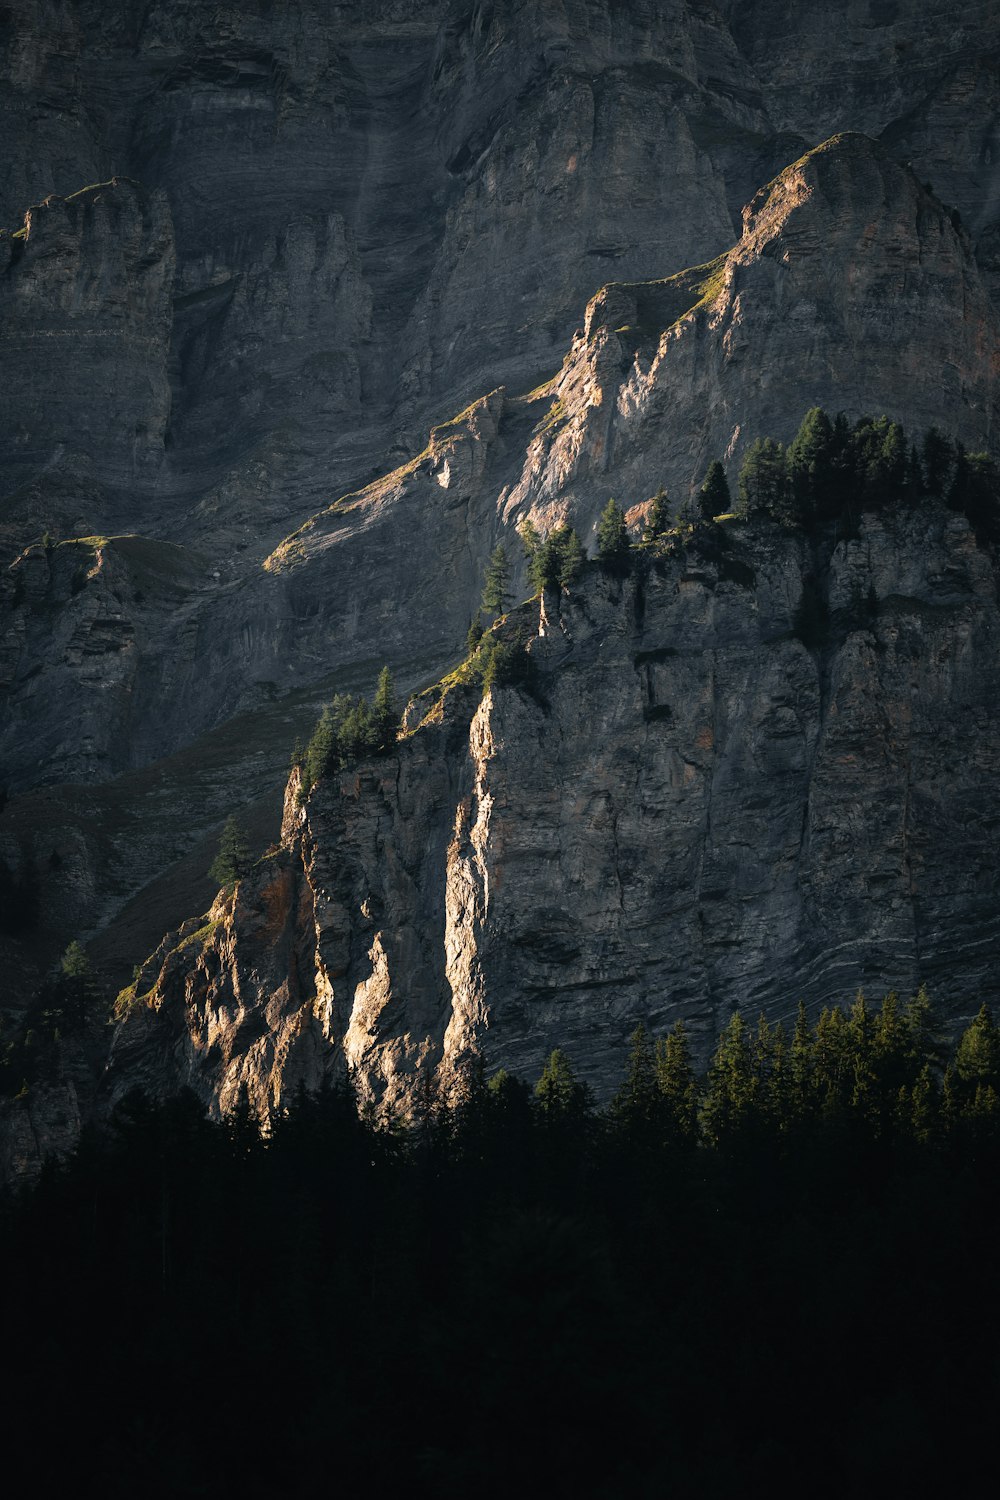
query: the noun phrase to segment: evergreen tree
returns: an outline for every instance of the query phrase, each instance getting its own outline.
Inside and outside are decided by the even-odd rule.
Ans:
[[[249,846],[245,830],[234,814],[230,815],[223,827],[218,852],[209,869],[209,876],[224,888],[230,887],[248,873],[251,863]]]
[[[579,537],[574,529],[566,527],[561,547],[558,578],[561,587],[568,587],[579,576],[586,560],[586,555]]]
[[[387,751],[395,743],[399,716],[395,705],[393,683],[388,666],[383,666],[379,676],[372,708],[371,729],[375,749],[380,752]]]
[[[698,1084],[692,1061],[684,1023],[679,1019],[666,1038],[658,1040],[655,1049],[655,1065],[656,1081],[665,1109],[668,1136],[684,1142],[694,1142],[697,1136],[698,1122]]]
[[[466,651],[468,656],[473,656],[483,638],[484,632],[481,616],[478,612],[470,624],[466,639]]]
[[[342,762],[340,734],[344,721],[352,706],[351,698],[339,693],[322,712],[305,751],[303,763],[303,786],[307,792],[324,776],[330,774],[338,768]]]
[[[942,1060],[942,1047],[939,1024],[926,986],[922,985],[906,1004],[903,1017],[907,1038],[907,1062],[911,1072],[921,1067],[925,1062],[938,1063]]]
[[[908,1124],[910,1134],[920,1145],[928,1145],[936,1139],[939,1127],[938,1115],[939,1108],[932,1070],[929,1063],[924,1063],[909,1093],[909,1119],[903,1124],[904,1132]]]
[[[85,981],[91,976],[91,966],[89,958],[85,950],[78,940],[73,940],[68,946],[64,953],[60,962],[61,973],[68,981]]]
[[[1000,1090],[1000,1033],[993,1019],[989,1006],[984,1002],[977,1015],[961,1037],[955,1057],[955,1071],[964,1088],[966,1098],[971,1097],[977,1088],[984,1087]]]
[[[713,460],[709,466],[703,483],[698,493],[698,506],[702,520],[713,521],[716,515],[728,513],[732,508],[731,496],[724,466],[719,460]]]
[[[540,556],[542,548],[542,542],[537,530],[530,520],[524,520],[518,529],[518,533],[522,542],[528,564],[529,578],[535,592],[540,592],[545,586],[544,581],[540,573]]]
[[[646,543],[653,542],[668,529],[670,521],[668,500],[666,490],[661,488],[653,498],[643,531],[642,540]]]
[[[359,696],[345,714],[341,722],[337,739],[340,758],[347,765],[372,754],[378,747],[377,732],[373,723],[371,710],[365,698]]]
[[[487,567],[481,608],[493,614],[503,614],[509,598],[508,586],[510,569],[506,550],[502,543],[498,543],[492,553]]]
[[[790,503],[784,447],[770,438],[757,439],[752,443],[745,456],[739,475],[738,492],[740,509],[746,516],[767,515],[782,524],[794,524],[795,513]]]
[[[602,513],[597,532],[597,556],[602,565],[610,572],[622,572],[628,567],[629,541],[624,512],[615,499],[611,497]]]
[[[589,1107],[589,1090],[577,1080],[567,1057],[560,1049],[555,1049],[550,1055],[535,1088],[535,1098],[543,1116],[550,1119],[576,1117],[585,1113]]]
[[[852,1096],[854,1081],[849,1034],[845,1015],[840,1006],[823,1009],[815,1028],[813,1048],[813,1084],[815,1097],[822,1113],[828,1117],[835,1117],[845,1112]]]
[[[813,1033],[808,1021],[804,1003],[799,1001],[796,1020],[790,1044],[788,1061],[789,1083],[787,1098],[787,1115],[789,1127],[798,1125],[812,1114],[814,1098],[813,1057]]]
[[[735,1143],[748,1129],[757,1101],[757,1083],[750,1045],[744,1022],[738,1012],[734,1012],[722,1035],[708,1071],[707,1090],[701,1109],[701,1121],[704,1134],[709,1144],[717,1147]]]
[[[575,531],[566,524],[562,524],[551,531],[544,542],[539,544],[531,557],[529,566],[533,582],[538,589],[556,590],[571,583],[579,574],[586,558],[580,540]]]
[[[833,466],[834,429],[826,413],[819,407],[813,407],[805,415],[795,437],[789,445],[786,454],[786,468],[797,520],[805,524],[814,518],[821,519],[833,513],[835,506],[836,477]]]
[[[630,1038],[630,1049],[627,1060],[625,1078],[612,1103],[612,1114],[622,1122],[630,1132],[641,1134],[650,1131],[656,1120],[660,1098],[654,1053],[644,1026],[640,1023]]]

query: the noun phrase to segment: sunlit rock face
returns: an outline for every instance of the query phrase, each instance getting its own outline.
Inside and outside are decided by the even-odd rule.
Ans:
[[[365,1096],[407,1104],[424,1069],[449,1088],[476,1052],[530,1079],[558,1044],[603,1098],[614,1088],[628,1036],[641,1020],[656,1034],[683,1017],[703,1053],[733,1009],[789,1020],[801,999],[812,1009],[891,982],[904,989],[923,981],[954,1016],[996,993],[1000,932],[988,872],[1000,855],[1000,828],[985,812],[1000,791],[1000,738],[992,708],[1000,681],[1000,632],[994,567],[962,517],[931,503],[903,513],[866,515],[856,538],[815,549],[803,538],[766,524],[728,523],[722,552],[689,544],[622,582],[594,569],[574,588],[522,608],[534,672],[530,687],[453,688],[391,755],[323,780],[301,804],[297,776],[289,784],[282,844],[197,930],[168,939],[140,975],[134,1009],[115,1043],[116,1088],[138,1079],[159,1090],[187,1081],[214,1107],[231,1107],[243,1087],[262,1109],[296,1086],[348,1068]],[[823,648],[807,649],[794,629],[805,580],[819,567],[831,623]]]

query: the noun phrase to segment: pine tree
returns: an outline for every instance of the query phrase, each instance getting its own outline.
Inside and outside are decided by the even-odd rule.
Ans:
[[[223,827],[218,852],[209,869],[209,876],[223,888],[229,888],[249,872],[251,862],[249,846],[245,830],[234,815],[230,815]]]
[[[502,543],[498,543],[492,553],[487,567],[481,608],[493,614],[503,614],[509,598],[508,584],[510,570],[506,550]]]
[[[340,758],[344,763],[349,764],[366,757],[377,749],[377,739],[371,711],[366,699],[359,697],[343,716],[337,739]]]
[[[581,573],[586,559],[586,555],[579,537],[574,529],[566,527],[560,555],[558,580],[562,587],[569,587]]]
[[[968,1096],[979,1086],[1000,1089],[1000,1032],[993,1020],[990,1007],[984,1002],[977,1015],[961,1037],[955,1057],[955,1071]]]
[[[684,1021],[678,1020],[667,1037],[657,1041],[655,1049],[655,1067],[657,1086],[665,1106],[667,1134],[671,1137],[686,1142],[693,1142],[697,1139],[698,1095],[697,1078],[693,1067]]]
[[[938,1118],[938,1103],[932,1070],[929,1063],[924,1063],[910,1092],[909,1107],[909,1128],[913,1138],[923,1145],[929,1144],[937,1137],[939,1125]]]
[[[336,770],[342,762],[340,742],[340,732],[344,721],[352,706],[351,699],[346,695],[338,694],[323,711],[306,748],[303,761],[303,786],[307,792],[324,776]]]
[[[577,1080],[567,1057],[560,1049],[555,1049],[550,1055],[535,1088],[535,1097],[544,1116],[550,1119],[578,1116],[586,1112],[589,1107],[589,1090]]]
[[[814,1101],[813,1057],[813,1033],[808,1021],[804,1003],[799,1001],[795,1027],[793,1031],[788,1058],[789,1086],[787,1098],[789,1124],[797,1125],[811,1115]]]
[[[813,1076],[815,1096],[823,1115],[837,1116],[846,1109],[853,1091],[853,1072],[846,1018],[840,1006],[823,1009],[815,1028],[813,1048]]]
[[[478,613],[470,624],[466,639],[466,648],[467,656],[472,656],[479,646],[484,634],[484,629],[480,613]]]
[[[716,1146],[735,1143],[749,1128],[757,1102],[757,1084],[750,1045],[744,1022],[738,1012],[734,1012],[721,1036],[717,1050],[709,1068],[706,1093],[701,1110],[702,1129],[709,1144]]]
[[[784,447],[770,438],[758,439],[752,443],[745,456],[739,475],[738,492],[740,510],[747,516],[766,515],[783,524],[793,524],[796,518],[790,499]]]
[[[68,981],[85,981],[91,976],[91,966],[89,958],[85,950],[78,940],[72,940],[64,953],[60,962],[61,973]]]
[[[624,512],[615,499],[611,497],[602,513],[597,532],[597,558],[607,571],[622,572],[628,567],[629,541]]]
[[[654,1053],[644,1026],[641,1022],[630,1038],[630,1049],[627,1061],[625,1078],[612,1103],[612,1114],[632,1133],[648,1132],[655,1122],[660,1095],[658,1087]]]
[[[666,490],[661,488],[653,498],[643,531],[642,538],[643,542],[650,543],[654,541],[668,529],[670,521],[668,500]]]
[[[730,512],[732,508],[730,491],[724,467],[719,460],[713,460],[709,465],[705,478],[698,493],[698,507],[701,518],[710,522],[718,515]]]
[[[532,586],[536,593],[541,591],[544,587],[544,581],[540,578],[539,562],[542,545],[541,539],[536,528],[530,520],[526,520],[519,526],[518,531],[525,553],[528,565],[529,578]]]
[[[835,506],[833,498],[835,479],[833,468],[834,429],[826,413],[818,405],[806,412],[795,437],[786,450],[786,467],[797,518],[800,523],[807,524],[815,518],[822,519],[833,513]]]
[[[383,666],[379,676],[372,708],[371,729],[375,749],[380,752],[387,751],[395,743],[399,716],[395,703],[392,678],[388,666]]]

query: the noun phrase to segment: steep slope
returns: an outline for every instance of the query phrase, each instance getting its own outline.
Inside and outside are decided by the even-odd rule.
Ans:
[[[369,686],[381,659],[393,661],[407,687],[453,658],[479,600],[483,560],[502,537],[520,564],[514,528],[529,515],[544,529],[568,516],[588,535],[610,492],[639,505],[666,483],[675,499],[685,498],[716,453],[728,459],[732,476],[748,442],[764,433],[787,439],[813,402],[857,413],[889,409],[916,432],[935,421],[976,450],[994,442],[1000,329],[965,237],[939,203],[870,139],[840,136],[788,167],[747,206],[743,237],[711,265],[654,283],[612,284],[594,299],[557,377],[523,397],[501,387],[433,431],[425,450],[399,470],[334,503],[276,546],[250,584],[237,565],[214,567],[207,553],[128,538],[27,549],[10,573],[3,665],[10,690],[2,743],[12,791],[29,784],[39,767],[109,776],[129,743],[145,759],[229,713],[271,722],[273,702],[295,686],[300,706],[337,686]],[[62,833],[28,796],[10,804],[4,852],[42,868],[55,845],[63,859],[49,904],[72,932],[108,922],[118,878],[84,838],[68,796]],[[149,851],[190,847],[211,827],[214,809],[170,775],[171,839]],[[287,753],[268,731],[261,735],[277,785]],[[246,784],[239,754],[230,784],[237,796]],[[226,778],[215,784],[224,807]]]
[[[480,691],[457,682],[415,704],[408,720],[423,718],[390,756],[326,778],[300,807],[297,776],[288,785],[282,846],[208,913],[166,940],[140,972],[114,1052],[113,1090],[140,1081],[157,1092],[189,1082],[212,1107],[230,1108],[244,1087],[259,1108],[346,1065],[365,1096],[406,1101],[419,1071],[433,1068],[446,1088],[473,1051],[530,1078],[558,1043],[602,1096],[615,1083],[627,1037],[640,1019],[657,1032],[681,1015],[703,1049],[734,1008],[788,1020],[800,998],[811,1008],[850,997],[857,987],[926,984],[953,1014],[996,996],[1000,936],[996,896],[1000,825],[985,813],[1000,792],[1000,730],[993,710],[1000,681],[1000,623],[995,566],[960,515],[928,502],[914,509],[865,515],[856,538],[829,543],[822,580],[830,621],[822,642],[809,650],[797,633],[798,604],[821,558],[803,535],[764,523],[730,523],[653,550],[624,582],[593,567],[573,590],[521,607],[502,630],[529,633],[530,683]]]

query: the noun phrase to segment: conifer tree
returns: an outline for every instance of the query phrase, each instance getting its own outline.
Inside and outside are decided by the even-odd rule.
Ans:
[[[978,1087],[1000,1088],[1000,1032],[993,1020],[990,1008],[985,1002],[976,1016],[961,1037],[955,1057],[955,1071],[969,1098]]]
[[[518,533],[522,542],[528,564],[529,578],[535,592],[540,592],[544,587],[544,581],[540,574],[540,556],[542,548],[542,543],[538,531],[530,520],[524,520],[518,529]]]
[[[627,568],[629,551],[629,541],[624,511],[614,498],[610,498],[601,516],[597,533],[597,557],[606,570],[613,572],[622,572]]]
[[[814,518],[823,519],[834,511],[833,492],[836,486],[833,467],[834,429],[826,413],[818,405],[806,412],[795,437],[789,445],[786,454],[788,482],[793,496],[796,516],[800,523],[807,523]]]
[[[562,587],[567,587],[574,582],[582,570],[586,559],[586,555],[579,537],[574,528],[566,527],[560,550],[558,581]]]
[[[757,1099],[757,1081],[745,1025],[739,1013],[735,1011],[720,1038],[719,1044],[708,1071],[707,1090],[701,1109],[701,1121],[706,1140],[712,1145],[719,1146],[735,1143],[748,1127]]]
[[[481,608],[493,614],[503,614],[509,598],[508,582],[510,570],[506,549],[502,543],[498,543],[492,553],[487,567]]]
[[[466,647],[467,655],[471,656],[477,649],[484,635],[484,629],[480,613],[478,613],[470,624],[466,639]]]
[[[668,499],[666,490],[661,488],[653,498],[643,531],[642,538],[643,542],[648,543],[653,542],[668,529],[670,520]]]
[[[716,459],[710,463],[704,480],[698,494],[698,506],[702,520],[713,521],[716,515],[728,513],[732,508],[731,496],[725,470],[721,462]]]
[[[223,888],[229,887],[248,873],[251,861],[246,832],[234,814],[230,815],[223,827],[218,852],[209,869],[209,875]]]
[[[395,704],[393,682],[388,666],[383,666],[379,675],[372,708],[371,727],[375,750],[382,752],[387,751],[395,742],[399,715]]]
[[[60,962],[61,974],[69,981],[86,981],[91,975],[91,966],[89,958],[85,950],[78,940],[72,940],[64,953]]]
[[[814,1086],[813,1081],[813,1033],[808,1021],[804,1003],[799,1001],[796,1020],[789,1048],[788,1065],[789,1076],[788,1103],[789,1121],[797,1124],[806,1119],[812,1112]]]
[[[550,1054],[535,1088],[535,1097],[543,1116],[551,1120],[581,1116],[589,1107],[589,1090],[577,1080],[567,1057],[560,1049],[556,1049]]]
[[[632,1131],[648,1131],[654,1123],[660,1098],[654,1053],[644,1026],[641,1022],[630,1037],[630,1049],[626,1064],[625,1078],[612,1103],[612,1113]]]
[[[851,1066],[850,1043],[845,1014],[839,1005],[822,1010],[815,1029],[813,1051],[813,1074],[815,1094],[822,1113],[827,1116],[835,1116],[845,1111],[853,1090],[853,1070]]]
[[[698,1092],[697,1078],[692,1064],[686,1029],[682,1020],[678,1020],[667,1037],[657,1041],[655,1049],[655,1067],[657,1086],[665,1106],[667,1135],[686,1142],[694,1142],[697,1136]]]
[[[738,484],[739,507],[746,516],[767,515],[782,524],[794,524],[795,511],[790,505],[784,447],[770,438],[758,439],[752,443],[745,456],[740,472]]]

